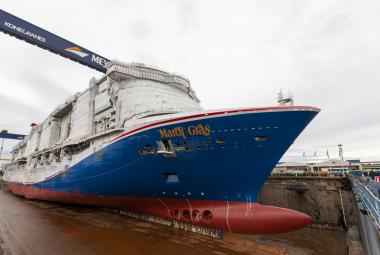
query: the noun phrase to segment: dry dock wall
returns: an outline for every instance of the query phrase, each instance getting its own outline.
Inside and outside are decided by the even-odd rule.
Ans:
[[[323,177],[307,176],[303,177],[273,176],[267,180],[262,189],[258,201],[263,204],[282,207],[292,209],[306,213],[314,218],[312,226],[327,229],[344,229],[344,225],[356,225],[357,221],[355,206],[352,195],[351,185],[349,179],[344,177]]]

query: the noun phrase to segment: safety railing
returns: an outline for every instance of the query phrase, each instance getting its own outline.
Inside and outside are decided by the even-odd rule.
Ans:
[[[354,193],[356,197],[360,200],[365,207],[367,211],[372,217],[377,226],[378,230],[380,230],[380,199],[374,195],[370,189],[364,184],[359,181],[359,178],[355,177],[350,178],[352,181]]]

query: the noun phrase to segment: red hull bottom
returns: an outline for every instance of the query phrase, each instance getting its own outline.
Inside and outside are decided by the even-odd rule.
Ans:
[[[75,193],[61,192],[50,190],[46,190],[20,184],[10,183],[5,184],[15,193],[27,197],[43,200],[94,206],[108,208],[116,208],[132,212],[149,214],[155,216],[219,230],[225,232],[244,234],[271,234],[287,232],[299,229],[307,226],[313,219],[309,216],[300,212],[288,209],[262,205],[258,203],[228,201],[208,200],[177,199],[175,198],[142,197],[94,195]]]

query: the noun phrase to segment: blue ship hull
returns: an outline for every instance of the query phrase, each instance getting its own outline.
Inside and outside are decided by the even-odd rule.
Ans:
[[[102,149],[92,154],[83,160],[59,174],[44,181],[27,185],[10,183],[9,187],[17,193],[36,198],[112,207],[156,214],[160,216],[181,220],[180,214],[186,209],[190,212],[191,222],[197,224],[193,221],[194,203],[201,207],[208,201],[209,211],[215,219],[224,218],[225,214],[218,216],[222,206],[228,206],[227,215],[230,205],[236,205],[236,218],[242,209],[246,211],[256,202],[257,196],[268,175],[282,156],[302,131],[320,110],[310,107],[275,107],[273,108],[247,109],[195,115],[153,123],[133,130],[116,138]],[[128,198],[144,201],[160,201],[162,208],[149,208],[149,204],[138,205],[130,201],[128,206]],[[178,209],[170,207],[170,201],[187,201],[191,207]],[[227,217],[227,224],[217,222],[210,226],[231,232]],[[157,141],[169,147],[161,153]],[[239,230],[233,232],[246,233],[257,233],[252,230]],[[119,198],[126,198],[125,202],[115,202]],[[106,202],[102,203],[97,197],[103,197]],[[87,200],[74,198],[88,196]],[[175,154],[168,152],[176,148]],[[200,226],[211,222],[203,221]],[[237,220],[237,225],[245,225]],[[217,208],[214,213],[212,208]],[[223,225],[228,227],[217,227]],[[114,202],[109,202],[114,198]]]

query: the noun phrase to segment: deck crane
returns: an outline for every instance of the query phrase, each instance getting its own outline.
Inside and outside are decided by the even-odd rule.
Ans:
[[[107,64],[110,60],[80,46],[41,28],[15,16],[0,9],[0,31],[37,46],[72,60],[101,72],[105,73]]]

